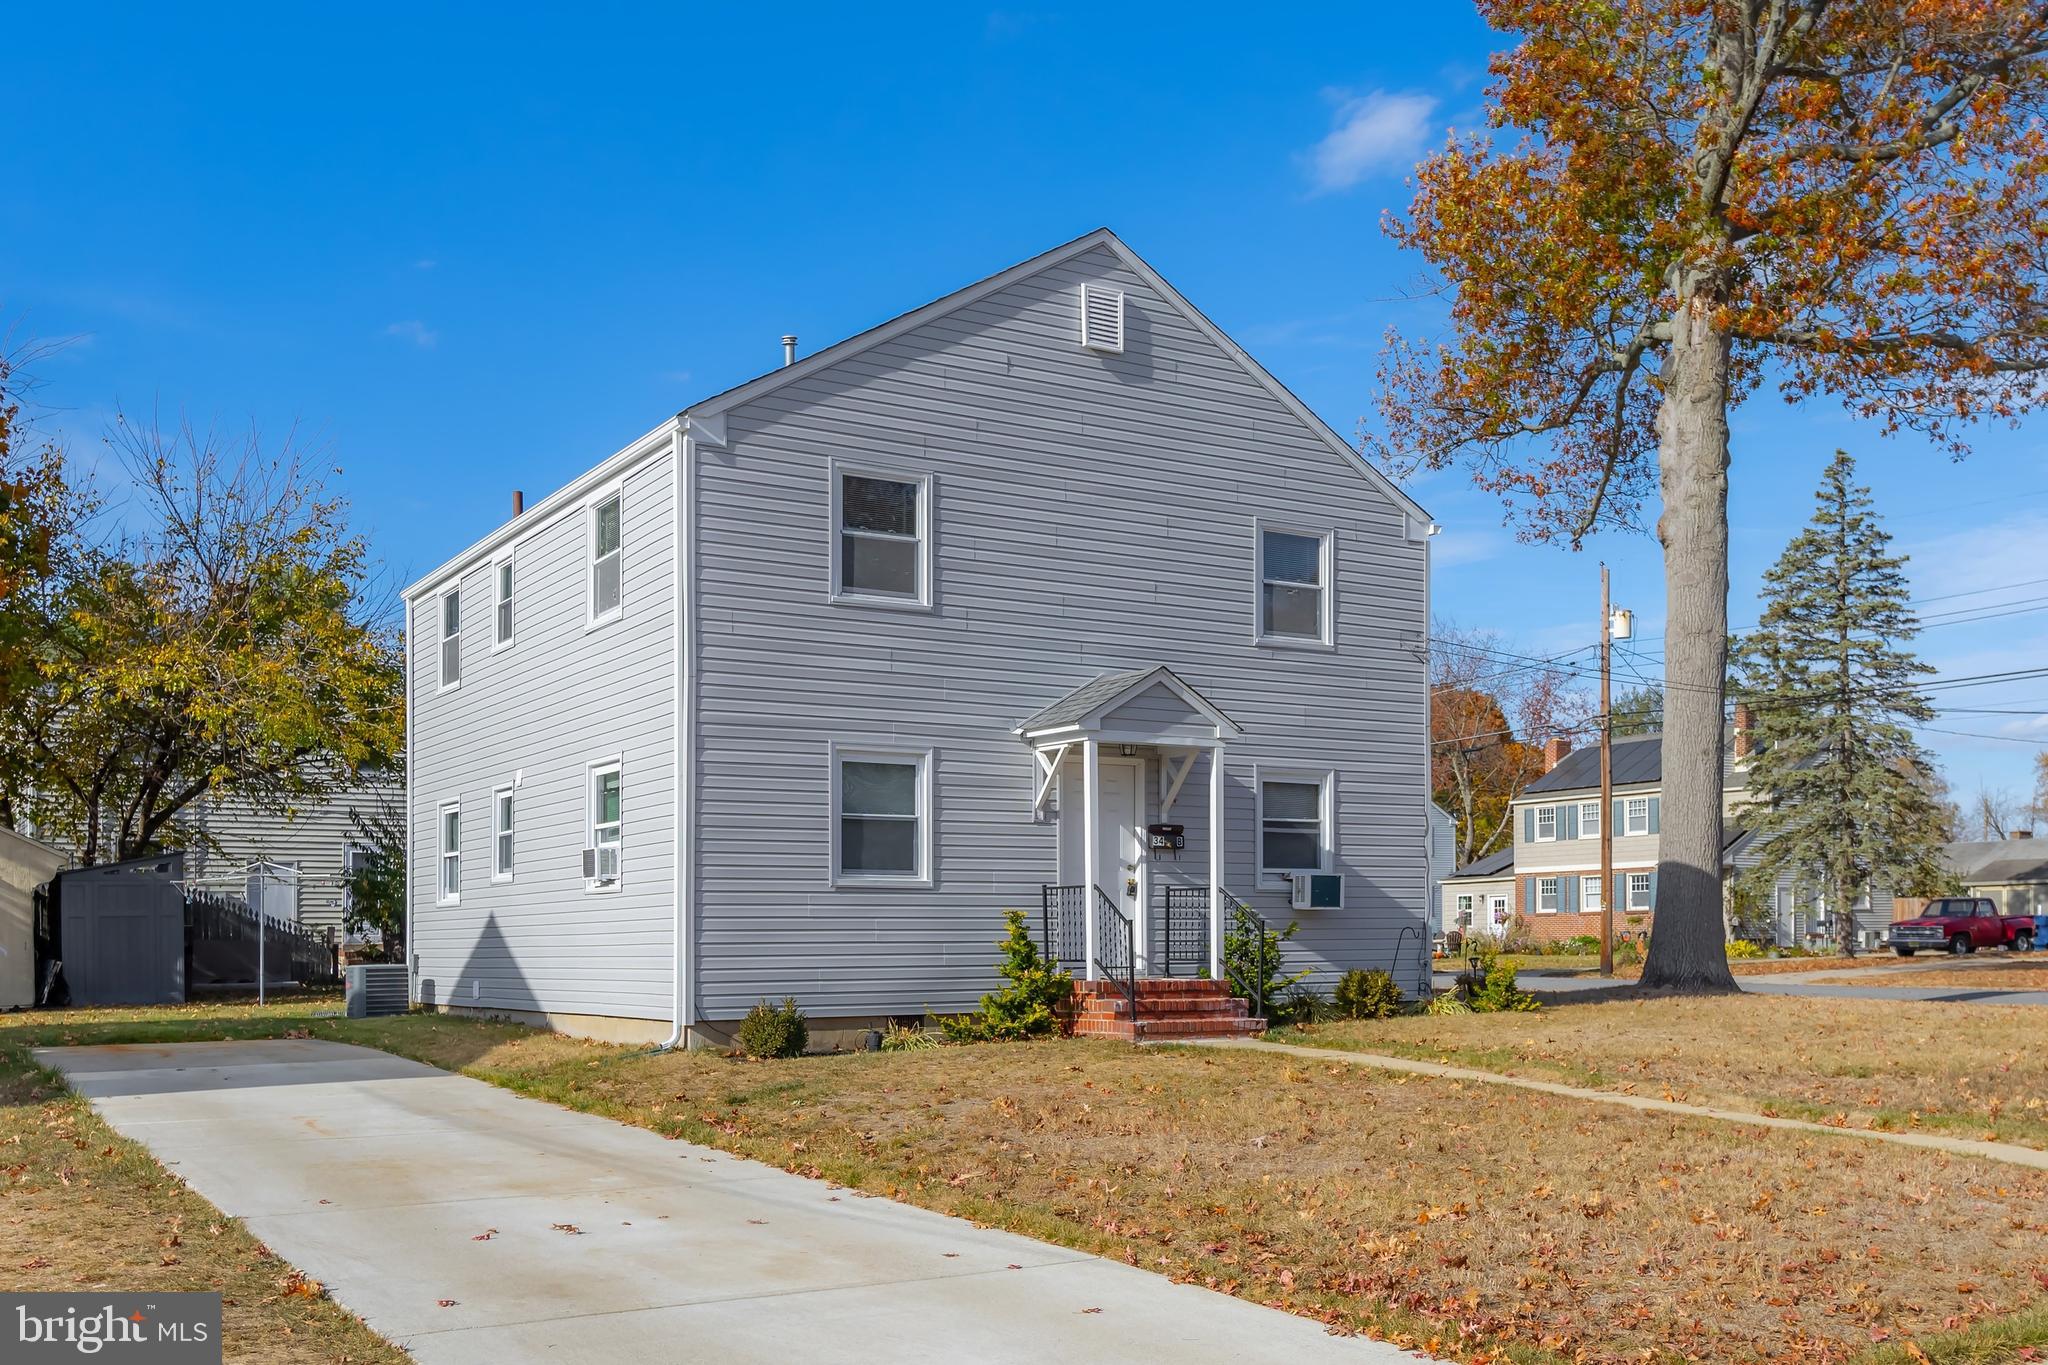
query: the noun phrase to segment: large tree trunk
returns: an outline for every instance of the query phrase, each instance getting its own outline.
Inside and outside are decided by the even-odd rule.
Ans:
[[[1659,871],[1651,943],[1642,980],[1643,987],[1695,992],[1736,990],[1727,962],[1723,932],[1722,853],[1723,691],[1727,650],[1728,526],[1727,514],[1729,337],[1713,324],[1711,303],[1689,290],[1690,303],[1675,312],[1665,391],[1659,415],[1660,476],[1663,510],[1659,525],[1668,588]]]

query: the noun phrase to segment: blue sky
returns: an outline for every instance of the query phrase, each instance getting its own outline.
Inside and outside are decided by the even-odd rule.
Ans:
[[[20,336],[76,338],[41,367],[43,418],[89,460],[116,407],[302,435],[325,447],[391,575],[409,580],[502,519],[512,487],[537,497],[687,403],[776,364],[785,330],[811,350],[1100,224],[1110,225],[1343,433],[1370,411],[1383,329],[1429,329],[1431,306],[1408,302],[1419,268],[1382,238],[1380,212],[1405,203],[1404,170],[1449,127],[1475,124],[1491,36],[1462,5],[972,9],[780,5],[686,15],[681,8],[351,7],[346,28],[281,7],[185,11],[44,6],[10,23],[12,132],[0,145],[0,319]],[[1891,441],[1824,404],[1794,411],[1766,393],[1735,419],[1733,623],[1754,621],[1756,579],[1808,513],[1819,472],[1837,444],[1858,455],[1931,612],[2041,603],[2048,585],[1990,589],[2048,576],[2047,416],[2019,432],[1988,429],[1961,465],[1915,440]],[[1622,668],[1657,676],[1663,611],[1659,552],[1649,538],[1610,536],[1581,552],[1517,543],[1496,502],[1447,471],[1412,489],[1440,520],[1435,605],[1453,623],[1499,631],[1506,648],[1550,655],[1589,645],[1597,628],[1597,559],[1606,558],[1642,637]],[[1926,735],[1959,789],[2027,787],[2048,712],[2048,681],[1948,691],[1949,713]],[[2044,612],[1930,628],[1923,651],[1950,676],[2041,665]]]

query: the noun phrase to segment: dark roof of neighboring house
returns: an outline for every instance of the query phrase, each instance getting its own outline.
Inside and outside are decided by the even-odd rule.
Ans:
[[[1661,733],[1615,739],[1612,746],[1612,781],[1617,786],[1661,782]],[[1597,789],[1599,785],[1599,750],[1596,744],[1569,753],[1552,770],[1528,785],[1524,793]]]
[[[1496,877],[1512,871],[1514,854],[1511,846],[1481,858],[1461,868],[1455,870],[1447,880],[1466,878]]]
[[[2038,842],[2025,838],[1988,841],[1965,841],[1944,845],[1944,862],[1966,882],[1975,885],[2048,882],[2048,841]]]

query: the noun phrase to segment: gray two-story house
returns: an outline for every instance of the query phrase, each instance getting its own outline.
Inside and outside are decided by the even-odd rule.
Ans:
[[[1016,907],[1078,976],[1217,973],[1227,922],[1240,902],[1273,923],[1300,922],[1289,964],[1325,972],[1374,965],[1426,980],[1428,516],[1105,229],[684,409],[409,587],[410,929],[414,999],[610,1037],[715,1042],[759,999],[791,996],[825,1027],[970,1008],[992,986],[1003,910]]]

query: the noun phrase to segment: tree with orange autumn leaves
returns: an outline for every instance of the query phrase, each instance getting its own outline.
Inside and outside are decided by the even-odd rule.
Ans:
[[[1565,670],[1522,662],[1504,653],[1493,636],[1439,623],[1432,630],[1431,671],[1431,788],[1437,804],[1451,816],[1455,829],[1455,865],[1461,867],[1506,847],[1512,838],[1510,801],[1544,771],[1543,741],[1583,733],[1592,709],[1569,685],[1570,675]]]
[[[1668,595],[1659,891],[1644,985],[1683,990],[1734,990],[1723,948],[1721,885],[1723,694],[1727,647],[1729,410],[1767,385],[1791,401],[1833,397],[1859,416],[1958,453],[1972,421],[2013,420],[2039,403],[2048,384],[2048,134],[2041,119],[2048,88],[2048,5],[2007,0],[1478,0],[1482,15],[1515,43],[1492,60],[1487,133],[1456,138],[1418,167],[1413,205],[1387,228],[1441,276],[1449,301],[1449,335],[1437,343],[1393,338],[1383,368],[1383,455],[1406,468],[1463,464],[1520,510],[1528,536],[1578,541],[1601,528],[1630,526],[1656,500]]]

